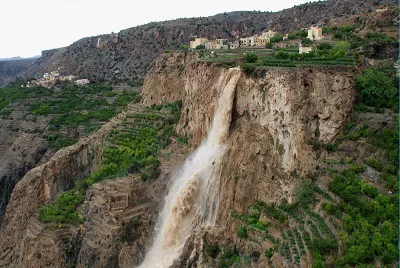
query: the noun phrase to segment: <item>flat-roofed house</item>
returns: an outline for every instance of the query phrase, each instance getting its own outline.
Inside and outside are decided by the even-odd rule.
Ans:
[[[324,37],[322,33],[322,27],[316,26],[311,26],[308,30],[308,34],[307,38],[308,38],[313,41],[315,41],[322,40]]]
[[[193,49],[194,49],[198,46],[201,45],[205,45],[205,43],[209,40],[206,38],[195,38],[195,40],[194,41],[190,41],[189,47]]]
[[[265,47],[266,44],[270,42],[270,38],[265,36],[254,36],[254,46],[259,47]]]

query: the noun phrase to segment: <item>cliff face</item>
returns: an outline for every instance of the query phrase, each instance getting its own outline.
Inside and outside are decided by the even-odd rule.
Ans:
[[[91,137],[74,145],[58,151],[48,162],[29,171],[14,188],[5,215],[1,231],[1,238],[0,246],[1,250],[0,267],[38,267],[41,265],[55,265],[52,267],[63,267],[64,259],[62,250],[52,237],[52,233],[44,228],[38,221],[38,210],[40,206],[54,200],[57,195],[61,192],[71,189],[76,179],[90,175],[91,171],[96,169],[101,159],[99,159],[99,146],[103,138],[102,133],[107,133],[106,131],[110,124],[104,126],[98,134]]]
[[[292,203],[294,189],[299,177],[303,177],[316,168],[320,157],[312,148],[314,143],[325,144],[333,140],[340,132],[352,109],[355,94],[353,72],[352,68],[328,67],[301,67],[299,68],[267,68],[255,76],[242,75],[237,84],[233,110],[233,118],[222,168],[220,198],[217,226],[208,231],[210,238],[228,244],[235,230],[229,213],[232,209],[240,213],[244,212],[248,206],[259,199],[267,203],[278,202],[285,198]],[[183,105],[181,119],[177,127],[178,132],[189,137],[192,144],[198,145],[208,132],[213,115],[218,80],[224,70],[200,61],[196,61],[194,54],[175,53],[171,55],[164,55],[154,62],[143,87],[144,103],[148,105],[179,99],[183,99]],[[180,267],[186,267],[188,257],[197,256],[203,267],[208,267],[206,263],[201,263],[202,257],[197,255],[201,250],[200,235],[194,235],[187,243],[183,256],[186,265],[182,262]]]
[[[181,165],[187,154],[188,147],[181,143],[173,142],[160,153],[160,175],[157,180],[142,181],[139,174],[131,174],[122,178],[97,183],[88,189],[84,203],[78,209],[86,219],[83,224],[55,223],[44,223],[39,220],[39,208],[55,200],[58,194],[72,188],[76,180],[87,177],[98,169],[102,162],[103,151],[110,131],[124,127],[132,114],[138,113],[144,115],[144,105],[128,105],[127,109],[107,123],[97,132],[73,145],[59,150],[48,162],[29,171],[16,185],[9,201],[0,234],[0,267],[132,267],[141,261],[145,253],[145,247],[150,241],[155,219],[162,203],[168,181],[177,168]]]
[[[232,124],[232,130],[236,130],[236,124],[240,125],[241,120],[258,125],[267,131],[274,140],[273,151],[278,154],[283,169],[287,173],[295,171],[299,174],[304,174],[314,168],[315,157],[312,152],[309,142],[313,139],[323,143],[328,143],[339,133],[344,122],[352,108],[355,92],[353,88],[353,77],[351,68],[332,67],[300,67],[298,68],[266,68],[258,77],[242,75],[238,82],[236,92],[234,107],[234,120]],[[184,104],[181,118],[177,131],[191,138],[191,143],[197,146],[206,135],[212,119],[218,81],[223,70],[197,60],[195,54],[174,53],[170,56],[166,54],[154,62],[143,87],[143,101],[145,105],[157,104],[173,100],[182,99]]]
[[[157,104],[177,100],[183,101],[180,120],[176,128],[177,132],[189,138],[193,148],[197,147],[208,132],[212,121],[221,78],[227,70],[199,61],[195,53],[172,53],[163,55],[153,63],[143,86],[143,105],[132,106],[105,125],[96,133],[74,145],[60,150],[45,164],[33,169],[16,185],[7,208],[0,236],[0,267],[64,267],[71,264],[80,267],[131,267],[140,263],[143,259],[146,247],[151,243],[153,226],[164,199],[167,185],[175,171],[183,162],[188,153],[184,145],[173,142],[160,156],[160,175],[158,179],[142,182],[136,175],[97,183],[88,190],[85,203],[79,209],[86,219],[85,223],[78,225],[63,224],[51,225],[38,222],[38,210],[40,206],[54,200],[60,192],[70,189],[76,179],[87,176],[98,168],[108,133],[124,123],[131,113],[143,113],[145,105]],[[237,227],[229,216],[232,209],[241,212],[257,199],[270,203],[285,198],[291,203],[294,187],[299,177],[315,169],[319,157],[312,149],[313,142],[328,143],[339,133],[352,108],[354,96],[352,68],[303,67],[299,68],[267,68],[253,76],[241,75],[236,86],[231,126],[226,146],[227,150],[222,162],[219,210],[215,227],[197,231],[186,243],[182,259],[177,261],[176,266],[185,267],[190,266],[187,261],[194,258],[200,267],[214,267],[202,253],[202,235],[206,233],[209,241],[218,241],[223,244],[235,243],[250,252],[259,246],[231,240]]]

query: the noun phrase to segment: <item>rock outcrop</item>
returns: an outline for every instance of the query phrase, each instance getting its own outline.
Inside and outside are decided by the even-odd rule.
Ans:
[[[280,68],[269,67],[261,70],[252,76],[242,75],[237,84],[233,110],[233,117],[221,174],[221,186],[219,210],[217,225],[211,232],[220,241],[228,242],[234,231],[230,217],[230,210],[244,212],[248,206],[258,200],[268,202],[280,202],[283,197],[292,203],[294,188],[299,176],[304,176],[316,168],[319,157],[313,149],[314,144],[328,144],[339,134],[352,109],[355,96],[353,68],[347,67],[314,67]],[[208,132],[213,115],[218,79],[225,70],[197,60],[194,54],[173,53],[172,55],[164,55],[154,62],[143,87],[143,98],[146,105],[180,99],[184,100],[181,118],[176,130],[190,138],[191,144],[198,145]],[[186,248],[193,250],[197,246],[190,243],[199,239],[194,237]],[[192,252],[183,252],[186,257],[196,255],[196,249]]]
[[[52,265],[52,267],[63,267],[64,259],[60,248],[56,241],[52,239],[48,232],[43,232],[47,229],[38,222],[38,210],[40,206],[52,201],[60,192],[71,189],[75,181],[80,178],[87,176],[98,167],[101,161],[99,157],[101,154],[101,143],[104,135],[111,126],[111,124],[106,124],[98,133],[74,145],[58,151],[47,163],[32,169],[19,182],[15,187],[8,205],[0,234],[2,238],[0,244],[2,255],[0,258],[0,267],[27,267],[31,265],[32,259],[43,265]],[[42,260],[41,255],[48,256]]]
[[[184,160],[188,152],[188,147],[181,143],[174,141],[160,153],[160,175],[158,179],[143,182],[138,174],[97,183],[88,189],[85,201],[78,209],[87,220],[82,224],[57,224],[41,222],[39,218],[39,207],[55,200],[58,194],[72,188],[76,180],[87,177],[98,169],[102,162],[103,151],[107,142],[106,138],[112,130],[124,124],[131,113],[142,113],[144,108],[141,104],[127,106],[127,110],[120,113],[97,132],[73,145],[62,149],[52,156],[48,162],[29,171],[16,185],[9,201],[0,234],[0,267],[131,267],[138,264],[144,257],[146,246],[150,241],[152,229],[163,199],[169,179]]]

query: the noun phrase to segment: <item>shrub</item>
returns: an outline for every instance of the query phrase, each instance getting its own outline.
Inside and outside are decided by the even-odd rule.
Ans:
[[[303,38],[301,42],[303,45],[308,45],[312,44],[312,40],[308,38]]]
[[[121,233],[121,239],[123,242],[132,243],[136,240],[137,240],[139,234],[138,233],[137,228],[140,226],[139,221],[139,217],[133,217],[129,222],[123,225]]]
[[[395,176],[387,173],[383,173],[381,174],[380,175],[380,180],[381,178],[384,182],[386,187],[392,190],[393,191],[397,191],[398,189],[398,178]]]
[[[244,61],[247,63],[254,63],[260,58],[254,53],[247,53],[244,58]]]
[[[320,50],[329,50],[333,48],[333,45],[329,43],[325,42],[321,43],[320,42],[317,46],[317,49]]]
[[[273,45],[270,41],[270,43],[267,43],[265,46],[265,48],[270,49],[274,48],[273,47]]]
[[[374,42],[382,44],[387,43],[397,43],[397,41],[395,38],[387,36],[386,34],[382,33],[372,32],[368,32],[365,36],[368,42]]]
[[[382,171],[383,169],[383,164],[379,160],[372,157],[368,158],[367,161],[368,165],[369,165],[374,168],[378,171]]]
[[[274,252],[273,248],[269,248],[266,252],[267,253],[265,253],[267,258],[269,259],[273,256]]]
[[[314,188],[313,184],[310,180],[306,180],[295,188],[295,192],[296,202],[297,203],[301,205],[309,204],[315,200]]]
[[[290,39],[303,38],[308,36],[308,32],[305,30],[298,30],[292,33],[288,34],[288,39]]]
[[[350,50],[350,45],[348,42],[344,41],[339,41],[341,42],[337,42],[330,50],[330,56],[333,58],[342,58],[348,55]]]
[[[281,41],[283,40],[283,36],[285,35],[282,34],[276,34],[275,36],[270,38],[270,42],[272,43],[276,43]]]
[[[44,206],[39,209],[40,220],[47,222],[51,222],[55,221],[60,222],[83,222],[83,217],[76,211],[76,207],[83,202],[84,196],[84,192],[79,190],[72,190],[66,191],[61,193],[56,199],[55,204],[49,204]]]
[[[288,52],[281,51],[277,51],[276,53],[275,51],[274,57],[278,59],[289,59],[290,55]]]
[[[255,69],[256,65],[252,63],[245,63],[242,65],[242,69],[244,73],[249,74],[253,73]]]
[[[195,49],[205,49],[205,45],[199,45],[195,47],[197,48]]]
[[[313,250],[321,254],[326,254],[330,252],[330,251],[337,250],[338,246],[336,239],[334,238],[327,239],[317,238],[318,239],[313,239],[312,244],[312,250]]]
[[[339,211],[339,209],[335,204],[331,203],[323,203],[322,205],[322,209],[326,211],[329,214],[333,215],[337,215],[337,214]]]
[[[391,78],[385,73],[377,69],[370,68],[363,71],[360,75],[356,77],[356,84],[358,91],[357,101],[365,104],[370,106],[397,109],[398,101],[398,92]]]
[[[365,172],[366,169],[364,165],[360,164],[351,164],[347,170],[347,172],[351,173],[352,174],[357,174]]]
[[[210,244],[212,245],[207,245],[205,250],[208,255],[212,258],[216,258],[218,255],[220,251],[220,249],[218,245],[216,244]]]
[[[333,152],[338,150],[338,144],[336,143],[329,143],[331,144],[327,144],[326,143],[325,148],[328,152]]]
[[[232,267],[233,264],[239,262],[240,260],[240,258],[233,248],[227,248],[229,249],[225,249],[224,253],[221,257],[220,262],[220,268],[228,268]]]
[[[142,78],[138,78],[140,79],[137,79],[133,81],[128,82],[128,85],[132,87],[138,87],[143,85],[144,81],[144,79]]]
[[[241,238],[248,238],[248,233],[246,228],[244,227],[240,227],[238,231],[237,230],[237,235]]]

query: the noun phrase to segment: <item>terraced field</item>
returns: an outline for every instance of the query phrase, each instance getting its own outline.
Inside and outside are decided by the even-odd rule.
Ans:
[[[40,209],[40,217],[43,222],[83,222],[84,220],[81,215],[76,209],[85,199],[87,189],[95,183],[105,180],[128,176],[135,178],[139,177],[144,181],[158,178],[160,162],[158,159],[159,152],[169,144],[174,133],[173,127],[179,120],[180,116],[181,102],[177,102],[154,106],[146,107],[140,104],[130,104],[127,111],[121,113],[116,117],[111,120],[116,126],[109,134],[104,143],[103,165],[89,177],[85,179],[76,181],[74,188],[59,195],[54,203],[46,205]]]

